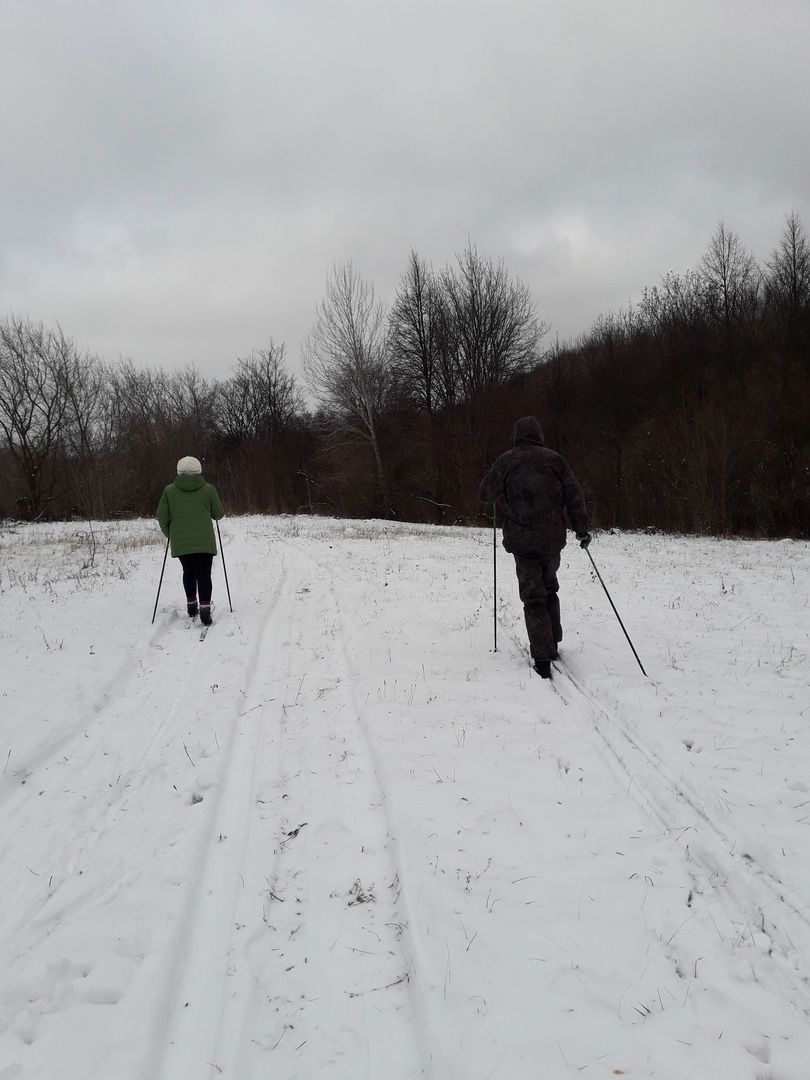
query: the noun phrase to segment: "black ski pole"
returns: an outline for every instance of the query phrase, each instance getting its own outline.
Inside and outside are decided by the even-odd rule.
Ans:
[[[167,538],[165,551],[156,598],[151,622],[154,624],[158,602],[164,574],[169,545],[169,538]]]
[[[588,555],[592,565],[612,607],[613,611],[630,646],[634,656],[644,676],[648,677],[646,672],[640,660],[627,631],[615,606],[590,552],[589,547],[586,546],[584,549]]]
[[[496,520],[496,502],[493,502],[493,617],[494,639],[494,652],[497,652],[497,543]]]
[[[226,590],[228,597],[230,611],[233,612],[233,610],[230,593],[226,565],[224,555],[224,551],[221,536],[218,519],[216,522],[217,532],[225,579],[226,586]]]

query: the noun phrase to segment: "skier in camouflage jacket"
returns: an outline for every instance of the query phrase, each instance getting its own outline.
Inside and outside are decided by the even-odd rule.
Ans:
[[[590,521],[581,487],[564,458],[544,445],[542,429],[534,416],[519,419],[514,428],[513,448],[498,458],[480,485],[479,498],[489,506],[499,498],[504,505],[503,547],[515,557],[520,596],[523,606],[531,653],[537,671],[547,679],[551,674],[551,661],[557,658],[557,645],[562,639],[557,573],[562,549],[566,543],[565,510],[583,548],[590,543]]]

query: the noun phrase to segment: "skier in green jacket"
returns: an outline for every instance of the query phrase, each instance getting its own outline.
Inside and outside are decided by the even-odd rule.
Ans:
[[[182,565],[188,615],[193,618],[199,613],[203,625],[211,624],[211,574],[212,560],[217,551],[212,521],[224,517],[224,509],[215,488],[203,480],[200,460],[187,455],[178,461],[176,479],[164,489],[157,510],[157,520],[164,535],[171,540],[171,557],[179,558]]]

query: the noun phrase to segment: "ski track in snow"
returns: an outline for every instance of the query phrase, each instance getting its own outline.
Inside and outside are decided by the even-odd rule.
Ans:
[[[763,946],[769,954],[776,948],[786,963],[780,975],[787,975],[798,998],[806,996],[810,982],[810,955],[798,953],[795,943],[805,937],[810,943],[810,912],[777,875],[744,850],[739,850],[707,803],[683,775],[675,777],[649,739],[623,721],[617,711],[605,708],[585,686],[580,661],[567,658],[561,647],[561,661],[554,665],[554,678],[542,688],[555,694],[567,705],[581,704],[580,715],[588,719],[631,794],[643,810],[658,820],[665,831],[686,853],[686,857],[704,872],[695,874],[695,895],[708,904],[708,893],[728,910],[728,937],[740,942],[750,941],[755,950]],[[525,654],[525,647],[510,626],[504,625],[515,655]]]
[[[325,1058],[340,1076],[408,1078],[423,1075],[407,991],[413,970],[402,950],[396,907],[401,885],[387,852],[386,824],[381,818],[384,795],[359,724],[356,702],[336,625],[341,617],[332,593],[316,580],[318,566],[293,543],[287,554],[305,588],[285,587],[267,619],[270,624],[252,659],[245,699],[268,702],[245,710],[245,725],[235,732],[199,878],[191,887],[178,960],[181,969],[166,980],[180,987],[160,1063],[150,1062],[145,1075],[177,1080],[205,1075],[264,1076],[269,1057],[280,1075],[315,1075]],[[346,953],[361,961],[353,978],[346,978]],[[369,1006],[379,1014],[372,1030],[365,1021]],[[199,987],[220,986],[219,994],[200,995]],[[258,657],[271,659],[257,671]],[[375,1002],[385,996],[385,1011]]]
[[[705,801],[684,779],[675,777],[652,746],[623,723],[618,715],[609,712],[585,689],[579,677],[566,664],[561,682],[573,688],[574,696],[583,700],[594,728],[627,781],[627,789],[645,810],[657,817],[665,830],[686,850],[688,859],[704,872],[695,874],[695,893],[707,904],[711,895],[727,908],[728,937],[740,943],[749,941],[755,950],[764,948],[769,956],[776,949],[785,961],[780,970],[780,980],[788,978],[798,999],[806,998],[810,981],[810,956],[797,952],[796,942],[809,937],[810,909],[803,909],[796,897],[788,897],[789,887],[745,851],[739,851]]]
[[[206,828],[200,832],[195,878],[185,884],[187,898],[179,919],[179,930],[172,945],[169,972],[163,972],[161,981],[169,990],[168,999],[162,1002],[160,1013],[167,1021],[154,1056],[149,1062],[143,1076],[175,1078],[198,1076],[217,1071],[217,1040],[231,969],[239,889],[247,889],[245,861],[255,801],[256,774],[272,745],[272,734],[266,734],[262,720],[269,705],[261,695],[259,703],[246,707],[257,682],[262,680],[261,659],[266,649],[272,656],[281,642],[282,623],[277,621],[286,587],[286,572],[280,579],[275,596],[269,603],[248,661],[237,714],[231,719],[231,731],[224,760],[220,762],[216,796],[208,809]],[[211,994],[200,994],[200,987],[211,987]],[[205,638],[204,650],[214,645]]]
[[[118,669],[106,684],[102,686],[90,708],[90,718],[83,714],[79,721],[58,737],[44,743],[21,762],[15,761],[15,773],[19,776],[27,776],[40,770],[50,762],[54,761],[68,749],[77,739],[90,737],[97,741],[93,728],[109,719],[110,708],[116,699],[122,696],[139,673],[139,661],[132,653],[128,653]],[[18,804],[24,800],[26,794],[19,785],[0,787],[0,812],[7,815],[12,812],[7,806],[10,801]],[[153,648],[169,631],[168,625],[161,622],[156,626],[148,644]]]
[[[0,808],[4,827],[10,831],[11,842],[23,852],[41,849],[41,836],[48,836],[49,893],[31,903],[19,894],[5,892],[2,933],[9,939],[24,923],[38,930],[44,939],[66,914],[100,890],[96,884],[76,885],[74,876],[96,846],[112,831],[138,795],[146,779],[150,756],[160,756],[163,748],[158,744],[186,699],[189,687],[204,666],[205,657],[192,654],[193,661],[184,671],[167,712],[156,703],[157,719],[146,732],[128,720],[128,739],[120,741],[121,716],[116,704],[119,694],[137,674],[147,675],[142,668],[123,682],[114,696],[106,688],[88,724],[78,725],[56,741],[56,745],[26,760],[23,767],[27,780]],[[48,797],[55,783],[47,774],[61,773],[56,783],[70,784],[62,791],[75,798],[75,812],[63,818],[53,815]],[[148,714],[153,698],[148,685],[140,701],[143,716]],[[115,774],[105,759],[112,757],[108,747],[111,737],[117,740]],[[121,881],[106,881],[102,888],[105,893],[125,883]],[[38,790],[37,800],[31,808],[30,789]],[[153,647],[164,635],[159,632],[150,639]],[[137,666],[130,655],[126,666],[131,670]],[[94,798],[87,797],[94,787],[98,791]],[[98,775],[106,776],[99,790]]]
[[[227,523],[228,563],[238,607],[229,614],[222,589],[206,639],[170,602],[178,587],[169,568],[156,626],[143,630],[144,611],[115,618],[121,579],[149,594],[159,540],[150,522],[98,526],[105,562],[83,575],[71,569],[71,526],[24,526],[22,542],[0,531],[0,589],[10,602],[16,631],[0,630],[8,743],[0,783],[0,968],[0,1080],[214,1080],[313,1080],[528,1080],[537,1076],[620,1075],[676,1080],[805,1080],[810,1056],[810,878],[805,857],[810,757],[807,635],[809,546],[616,536],[601,545],[631,627],[643,624],[641,653],[653,678],[644,680],[571,548],[563,568],[564,658],[551,686],[530,673],[511,562],[500,554],[498,654],[491,650],[491,544],[486,532],[313,519],[247,518]],[[40,549],[57,570],[45,580],[35,563]],[[239,578],[253,581],[255,596],[239,596]]]

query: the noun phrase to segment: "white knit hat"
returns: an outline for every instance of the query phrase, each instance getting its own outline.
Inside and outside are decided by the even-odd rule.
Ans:
[[[196,458],[192,456],[185,456],[178,461],[177,466],[177,474],[187,476],[198,475],[202,473],[202,467],[200,461]]]

